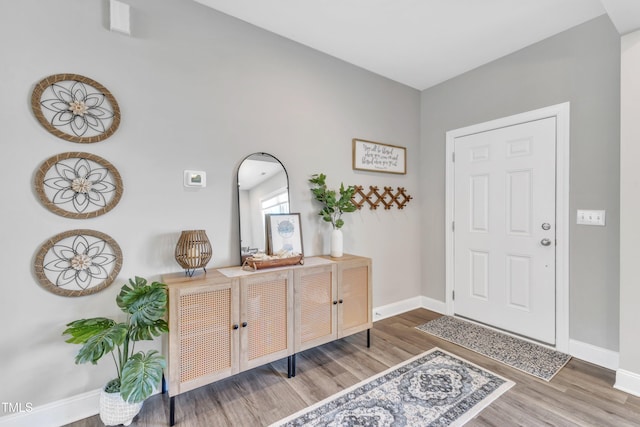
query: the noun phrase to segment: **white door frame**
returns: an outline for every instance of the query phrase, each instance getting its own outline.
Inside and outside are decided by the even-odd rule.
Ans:
[[[453,230],[454,208],[454,142],[456,138],[531,121],[552,117],[556,117],[557,130],[556,151],[556,305],[556,350],[568,353],[569,335],[569,229],[570,222],[569,201],[570,134],[570,102],[559,104],[450,131],[446,132],[446,209],[445,228],[446,232],[445,251],[446,270],[445,279],[445,294],[446,314],[453,315],[454,311],[453,293],[454,287],[454,234]]]

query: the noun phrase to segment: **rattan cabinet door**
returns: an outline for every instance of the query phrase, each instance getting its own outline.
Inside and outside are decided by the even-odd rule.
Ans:
[[[291,268],[272,272],[254,274],[240,278],[240,370],[243,371],[293,354],[293,274]]]
[[[294,273],[295,289],[295,352],[299,352],[337,339],[337,310],[338,306],[337,295],[336,264],[327,264],[326,265],[296,269]]]
[[[173,396],[237,373],[239,369],[238,349],[239,345],[239,333],[237,328],[239,315],[239,296],[237,280],[213,280],[212,283],[194,283],[188,286],[169,286],[169,321],[170,325],[169,340],[169,395]]]
[[[337,262],[338,266],[338,339],[364,330],[372,328],[372,300],[371,277],[371,259],[346,255]]]

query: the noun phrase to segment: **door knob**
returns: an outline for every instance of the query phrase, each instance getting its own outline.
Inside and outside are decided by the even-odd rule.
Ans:
[[[543,238],[545,239],[542,239],[540,243],[544,246],[550,246],[551,244],[551,240],[547,238]]]

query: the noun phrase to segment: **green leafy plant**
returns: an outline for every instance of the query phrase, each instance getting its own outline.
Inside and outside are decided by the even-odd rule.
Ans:
[[[164,319],[167,303],[166,285],[158,282],[148,284],[146,279],[137,276],[123,286],[115,302],[126,315],[126,322],[117,322],[111,319],[102,317],[77,320],[67,324],[67,328],[62,334],[71,336],[65,342],[82,345],[75,359],[76,364],[91,362],[95,364],[104,356],[110,352],[116,367],[117,377],[105,385],[105,392],[119,392],[124,400],[130,403],[142,402],[152,394],[156,386],[160,383],[166,363],[164,357],[154,350],[135,352],[135,342],[145,340],[151,340],[168,331],[168,325]]]
[[[344,224],[342,217],[343,213],[354,212],[356,207],[351,200],[355,192],[355,187],[351,186],[345,187],[343,183],[340,184],[339,193],[334,190],[328,190],[326,183],[326,175],[321,173],[312,175],[312,178],[308,180],[314,187],[310,189],[316,200],[322,204],[322,208],[319,214],[325,222],[330,222],[334,229],[340,229]]]

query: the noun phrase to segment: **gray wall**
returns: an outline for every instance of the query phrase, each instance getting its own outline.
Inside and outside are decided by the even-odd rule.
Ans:
[[[161,274],[180,270],[172,255],[181,229],[205,228],[214,248],[210,268],[239,264],[238,228],[235,177],[237,164],[250,153],[264,150],[278,157],[289,170],[292,209],[302,215],[304,247],[307,255],[328,253],[330,228],[318,218],[307,180],[312,173],[326,172],[330,186],[347,184],[403,186],[417,198],[402,211],[361,211],[345,217],[345,252],[373,257],[374,305],[378,306],[420,295],[419,241],[418,162],[421,93],[214,11],[189,0],[127,0],[132,8],[132,38],[105,29],[106,1],[55,0],[27,0],[16,2],[0,2],[1,65],[0,70],[0,144],[3,153],[0,180],[4,185],[0,231],[3,294],[0,300],[0,378],[0,402],[30,402],[37,406],[100,388],[114,373],[109,358],[97,366],[73,364],[77,346],[64,343],[61,334],[67,322],[84,317],[118,315],[114,299],[122,283],[136,274],[156,280]],[[52,136],[35,120],[29,105],[33,85],[48,75],[67,72],[85,75],[105,85],[116,96],[122,111],[122,125],[110,139],[94,144],[75,144]],[[125,257],[121,274],[110,288],[94,295],[80,298],[63,298],[40,288],[32,272],[32,261],[40,245],[57,233],[76,228],[91,228],[107,233],[121,245]],[[124,180],[124,194],[119,204],[108,214],[89,220],[70,220],[51,213],[39,203],[32,184],[36,169],[51,155],[71,151],[85,151],[105,158],[117,167]],[[351,164],[351,138],[360,138],[406,146],[409,154],[407,176],[352,171]],[[184,189],[181,177],[185,169],[207,171],[206,189]]]
[[[640,155],[640,29],[622,37],[621,130],[621,251],[620,286],[620,369],[635,373],[635,394],[640,395],[640,343],[638,329],[640,322],[640,311],[638,305],[640,298],[640,290],[638,274],[640,227],[637,216],[640,209],[640,171],[638,159]]]
[[[445,133],[450,130],[568,101],[571,103],[570,217],[570,338],[617,352],[619,321],[619,202],[620,38],[608,17],[602,16],[422,92],[421,129],[421,196],[424,215],[422,233],[423,247],[422,294],[441,301],[445,299],[445,255],[443,250],[445,241]],[[575,226],[575,213],[579,209],[606,209],[607,227]]]

